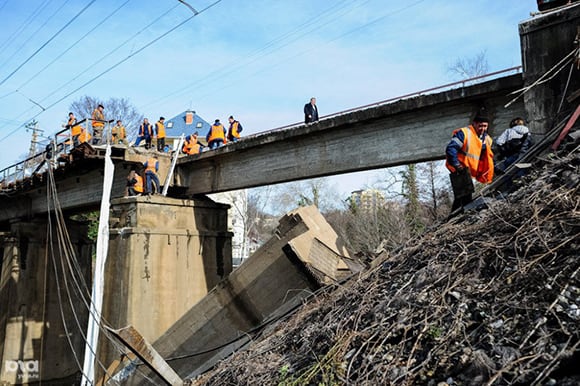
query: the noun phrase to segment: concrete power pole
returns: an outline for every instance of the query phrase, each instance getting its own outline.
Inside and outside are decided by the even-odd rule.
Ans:
[[[27,132],[28,130],[32,131],[32,136],[29,151],[28,158],[32,157],[37,153],[36,146],[38,142],[38,135],[44,131],[38,128],[38,121],[34,120],[24,126],[27,128]],[[25,167],[28,167],[28,164],[35,162],[32,160],[26,163]]]

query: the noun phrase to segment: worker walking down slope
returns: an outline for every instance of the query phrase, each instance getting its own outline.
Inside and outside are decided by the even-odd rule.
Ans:
[[[146,194],[150,195],[155,193],[160,194],[160,183],[158,178],[157,173],[159,169],[159,162],[157,156],[153,156],[144,162],[146,183]],[[152,183],[155,184],[155,191],[153,191],[152,187]]]
[[[210,149],[214,149],[218,147],[223,146],[226,142],[226,131],[222,124],[221,124],[219,119],[216,119],[214,123],[210,128],[206,137],[207,142]]]
[[[496,161],[503,161],[501,162],[496,162],[496,170],[503,172],[525,154],[533,144],[532,138],[528,128],[525,126],[525,122],[523,118],[517,117],[510,122],[509,128],[504,131],[494,142],[494,152],[496,157]]]
[[[454,200],[451,211],[452,213],[457,209],[461,208],[472,201],[472,195],[474,191],[474,187],[472,177],[482,183],[489,183],[492,181],[494,168],[492,146],[492,139],[487,133],[489,123],[489,119],[484,110],[480,110],[476,115],[472,125],[458,129],[453,132],[452,138],[446,148],[446,166],[451,173],[450,178],[454,195]]]

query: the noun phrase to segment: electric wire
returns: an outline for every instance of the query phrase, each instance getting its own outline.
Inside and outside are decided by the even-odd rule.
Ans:
[[[395,10],[373,20],[358,27],[348,31],[326,42],[325,44],[329,44],[346,36],[359,31],[384,19],[393,15],[404,11],[425,1],[426,0],[419,0],[415,2]],[[291,60],[311,52],[318,49],[321,46],[317,46],[302,51],[291,56],[285,58],[265,68],[263,68],[252,73],[245,78],[250,78],[270,70],[281,65],[287,64]],[[233,81],[220,87],[220,91],[235,85],[237,81]],[[206,93],[201,95],[201,99],[214,94],[215,90],[211,90]]]
[[[63,307],[63,303],[61,295],[59,276],[56,261],[54,254],[52,235],[50,231],[52,224],[50,212],[48,214],[48,225],[47,232],[48,248],[50,248],[51,254],[50,252],[54,272],[55,274],[55,282],[57,289],[57,296],[61,318],[67,341],[72,352],[77,366],[80,372],[84,375],[83,370],[78,358],[74,347],[71,340],[71,336],[69,331],[64,313]],[[47,186],[47,201],[50,202],[50,197],[49,186]],[[53,173],[49,170],[49,176]],[[48,180],[46,184],[51,184]]]
[[[136,54],[142,51],[181,26],[193,18],[221,2],[223,0],[217,0],[202,10],[196,15],[191,16],[182,22],[143,46],[138,50],[119,62],[110,67],[92,79],[60,99],[45,108],[47,110],[53,107],[77,91],[78,91],[87,85],[91,83],[129,59]],[[0,142],[2,142],[24,127],[24,124],[17,127],[0,139]],[[179,4],[177,4],[161,16],[163,16],[180,5]],[[30,120],[34,119],[42,114],[43,110],[33,116]],[[42,102],[55,93],[55,91],[39,101]],[[57,90],[61,90],[62,86]],[[22,116],[28,112],[24,112]],[[144,29],[139,32],[140,34]]]
[[[21,89],[28,84],[49,67],[53,64],[60,59],[73,48],[102,25],[100,20],[95,26],[83,35],[71,45],[66,49],[59,54],[51,61],[47,64],[40,70],[26,81],[19,86],[18,89]],[[106,16],[104,17],[105,21],[113,16],[127,4],[132,0],[127,0]]]
[[[4,52],[6,48],[10,46],[11,44],[15,42],[15,37],[21,34],[26,28],[30,26],[32,21],[41,13],[52,0],[45,0],[42,4],[38,6],[20,26],[0,45],[0,52]]]
[[[5,78],[1,82],[0,80],[0,85],[4,84],[10,78],[35,56],[45,47],[51,42],[63,31],[69,26],[87,9],[97,0],[92,0],[82,9],[70,20],[54,34],[42,45],[31,55]]]
[[[59,249],[67,264],[68,270],[75,284],[74,288],[78,291],[77,294],[88,311],[90,317],[97,321],[97,325],[99,330],[117,352],[123,354],[125,350],[106,328],[111,326],[104,316],[98,313],[94,313],[91,306],[93,304],[90,292],[74,250],[74,247],[66,228],[66,222],[58,198],[58,194],[51,168],[53,193],[52,194],[53,198],[52,202],[57,222],[57,232],[59,243]],[[89,344],[83,327],[79,324],[75,313],[75,318],[82,337],[86,345],[94,356],[98,358],[95,349]],[[110,377],[108,370],[100,360],[96,359],[99,366],[105,375]],[[65,283],[69,299],[72,299],[69,290],[69,286]],[[64,264],[61,258],[62,271],[66,272]],[[80,288],[79,280],[84,290]],[[149,379],[146,375],[142,374],[145,378]]]
[[[201,78],[157,99],[142,106],[142,108],[157,104],[173,96],[185,94],[189,89],[211,83],[216,79],[222,78],[232,73],[257,61],[261,58],[281,49],[287,46],[302,37],[334,21],[348,13],[350,10],[334,18],[334,14],[340,12],[348,6],[349,1],[343,1],[334,4],[322,13],[300,24],[293,29],[275,38],[268,42],[262,47],[255,50],[246,55],[242,62],[234,65],[225,65],[218,69],[213,71]],[[304,28],[314,25],[314,27],[307,31],[302,33],[296,38],[289,40],[289,38],[304,30]],[[315,23],[323,18],[330,18],[331,20],[317,27]],[[276,44],[286,40],[286,43],[276,46]],[[357,6],[361,6],[369,1],[366,1]],[[272,48],[269,52],[268,48]]]
[[[9,0],[5,0],[3,4],[1,5],[0,6],[0,11],[5,7]]]
[[[530,90],[537,86],[547,82],[554,78],[557,74],[563,70],[569,61],[573,61],[575,56],[580,50],[580,48],[575,48],[568,54],[562,59],[548,70],[541,75],[538,79],[531,84],[521,89],[515,91],[510,94],[521,93],[504,105],[504,108],[507,108]]]
[[[221,2],[223,0],[217,0],[212,3],[195,14],[184,20],[167,31],[149,42],[143,46],[120,61],[114,64],[96,76],[92,78],[64,96],[48,106],[47,109],[53,107],[81,89],[85,87],[122,64],[137,54],[141,52],[155,43],[169,34],[175,30],[206,11]]]
[[[50,97],[55,94],[87,72],[98,65],[105,59],[107,58],[138,36],[161,19],[179,6],[178,3],[160,15],[136,33],[95,61],[90,65],[71,79],[62,85],[57,88],[47,95],[41,99],[41,103]]]
[[[77,294],[80,298],[87,309],[90,317],[96,320],[99,329],[117,352],[123,353],[123,349],[105,327],[111,324],[101,315],[93,313],[78,284],[77,278],[79,278],[86,290],[88,288],[79,264],[74,252],[74,248],[67,231],[65,221],[58,198],[55,181],[53,176],[53,205],[57,222],[57,233],[59,241],[59,248],[61,251],[61,256],[64,256],[71,276],[75,282],[75,286],[78,292]],[[84,327],[79,324],[77,317],[75,312],[75,318],[82,338],[86,345],[95,357],[98,365],[106,376],[110,376],[108,370],[98,358],[95,348],[88,343],[86,334],[84,332]],[[65,286],[70,300],[71,298],[69,287],[65,282]],[[62,270],[64,276],[66,272],[64,264],[61,259]],[[93,303],[89,293],[89,298],[88,302]],[[74,268],[70,265],[72,259]],[[66,282],[66,275],[64,277]]]
[[[30,40],[34,37],[47,25],[49,21],[53,19],[54,17],[70,0],[65,0],[50,16],[45,19],[43,24],[42,24],[23,42],[20,45],[15,51],[16,53],[23,49]],[[3,67],[13,58],[14,54],[9,56],[8,56],[6,60],[1,64],[0,63],[0,68]]]

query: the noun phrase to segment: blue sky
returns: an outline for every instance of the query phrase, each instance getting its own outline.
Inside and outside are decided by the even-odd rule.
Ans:
[[[128,98],[144,115],[155,121],[159,116],[171,117],[191,107],[208,121],[219,118],[224,122],[231,113],[242,122],[246,135],[301,121],[303,104],[316,95],[321,116],[446,83],[452,80],[446,70],[448,64],[461,57],[471,57],[486,49],[490,72],[521,64],[518,24],[537,9],[534,0],[412,0],[404,1],[370,0],[220,0],[188,0],[189,4],[201,13],[192,18],[194,12],[175,0],[0,0],[0,18],[3,22],[0,38],[0,169],[11,164],[28,152],[31,135],[21,126],[34,117],[46,134],[53,134],[66,120],[70,104],[81,96],[88,95],[105,100],[114,97]],[[372,182],[373,173],[360,173],[350,178],[338,189],[347,191]],[[189,18],[191,19],[150,45],[155,40]],[[86,7],[84,11],[61,32],[56,33]]]

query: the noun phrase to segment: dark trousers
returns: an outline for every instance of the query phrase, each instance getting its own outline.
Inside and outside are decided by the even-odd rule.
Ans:
[[[472,201],[472,195],[474,191],[474,187],[472,179],[468,168],[464,168],[456,172],[450,174],[450,178],[454,195],[454,201],[452,205],[451,212],[453,212],[458,209],[461,208]]]
[[[163,152],[164,151],[165,143],[165,138],[158,138],[157,141],[157,149],[159,152]]]
[[[146,174],[146,184],[147,194],[151,194],[155,193],[160,194],[160,183],[157,175],[151,171],[147,171]],[[152,182],[155,186],[155,191],[152,190]]]

